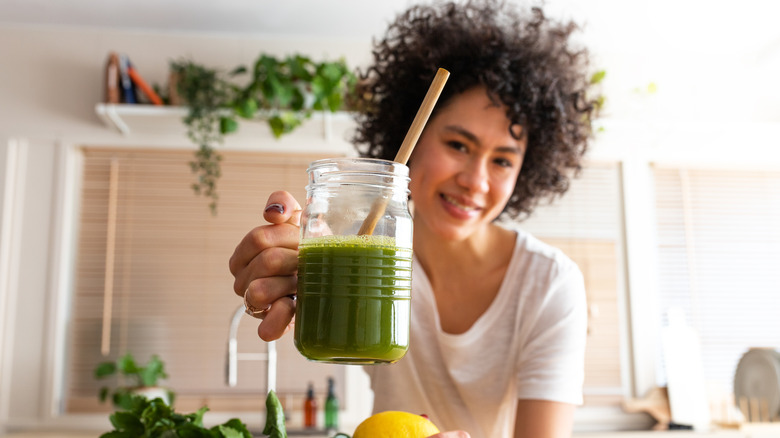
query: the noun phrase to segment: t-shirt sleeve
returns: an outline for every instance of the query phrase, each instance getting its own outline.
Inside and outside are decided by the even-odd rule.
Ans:
[[[569,263],[556,264],[549,277],[549,287],[545,295],[541,297],[535,321],[527,342],[521,347],[517,364],[517,395],[519,399],[540,399],[582,405],[582,389],[584,378],[584,360],[587,331],[587,307],[584,280],[581,272],[574,262],[565,260]]]

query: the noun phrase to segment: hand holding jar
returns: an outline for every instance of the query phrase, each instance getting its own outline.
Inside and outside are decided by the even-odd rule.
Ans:
[[[229,268],[234,277],[234,292],[243,297],[249,314],[263,319],[258,329],[259,336],[266,341],[276,340],[293,327],[292,319],[295,313],[295,297],[297,281],[298,247],[300,239],[299,221],[302,210],[300,205],[289,192],[279,191],[270,195],[264,211],[264,218],[270,225],[259,226],[250,231],[237,246],[229,261]]]

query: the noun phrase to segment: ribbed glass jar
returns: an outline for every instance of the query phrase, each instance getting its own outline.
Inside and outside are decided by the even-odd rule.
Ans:
[[[410,319],[412,248],[412,221],[408,206],[408,166],[390,161],[358,158],[340,158],[315,161],[309,166],[306,205],[301,217],[301,240],[299,248],[298,285],[295,324],[295,345],[304,356],[313,361],[359,364],[392,363],[402,358],[408,348]],[[374,222],[366,219],[373,216],[377,218]]]

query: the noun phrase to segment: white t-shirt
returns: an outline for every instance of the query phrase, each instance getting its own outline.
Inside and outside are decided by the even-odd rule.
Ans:
[[[581,404],[584,373],[584,355],[587,326],[586,300],[583,277],[577,265],[561,252],[518,229],[515,249],[500,290],[489,307],[465,333],[455,335],[442,332],[433,292],[427,276],[415,258],[413,266],[411,338],[408,353],[396,364],[363,367],[370,376],[374,397],[374,412],[398,410],[427,415],[442,430],[465,430],[474,438],[513,437],[517,399],[538,399]]]

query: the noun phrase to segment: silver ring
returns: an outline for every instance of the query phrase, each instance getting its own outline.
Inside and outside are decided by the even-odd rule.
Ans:
[[[264,308],[258,308],[251,305],[247,300],[249,290],[247,289],[244,294],[244,299],[245,313],[252,317],[257,318],[262,320],[270,309],[272,306],[268,305]]]

